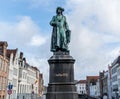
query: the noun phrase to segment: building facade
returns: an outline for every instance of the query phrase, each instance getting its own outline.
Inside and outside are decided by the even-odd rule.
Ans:
[[[104,72],[99,72],[99,78],[100,90],[100,96],[102,99],[103,95],[103,82]]]
[[[17,99],[38,99],[42,94],[43,90],[42,85],[43,87],[43,77],[41,73],[40,75],[40,71],[35,67],[31,66],[27,63],[25,58],[23,57],[23,53],[20,53],[19,64],[19,72],[18,87],[18,92]]]
[[[0,42],[0,99],[39,99],[43,94],[43,89],[44,91],[43,84],[43,74],[41,73],[40,72],[38,68],[36,67],[31,66],[26,62],[26,58],[23,57],[23,53],[21,52],[19,57],[18,53],[18,49],[7,49],[8,44],[6,43],[8,42]],[[9,88],[8,85],[12,85],[12,92],[9,96],[8,93]]]
[[[111,70],[111,66],[108,66],[108,98],[111,99],[113,98],[111,97],[112,91],[112,85],[111,87],[112,83],[112,75],[111,77],[112,73]]]
[[[118,85],[119,77],[118,79],[119,73],[116,72],[119,71],[120,61],[120,56],[118,56],[114,61],[112,64],[111,70],[112,74],[111,76],[112,78],[112,97],[116,98],[117,99],[119,94]]]
[[[112,88],[111,75],[111,66],[108,66],[108,70],[106,71],[101,72],[99,73],[100,79],[100,95],[102,98],[105,94],[108,98],[109,99],[113,98],[111,96],[112,92]]]
[[[118,92],[119,94],[118,95],[120,96],[120,63],[117,69],[117,74],[118,86]]]
[[[38,90],[38,94],[40,98],[43,94],[44,88],[43,83],[44,85],[43,74],[41,72],[39,75],[38,87],[39,89]]]
[[[99,76],[87,76],[86,83],[86,88],[88,97],[89,96],[95,97],[99,97],[100,95],[100,91],[99,80]]]
[[[92,81],[90,84],[90,96],[98,98],[100,95],[100,91],[99,82],[99,78],[97,81],[93,83]]]
[[[87,94],[86,91],[86,80],[81,80],[76,83],[77,93],[81,95]]]
[[[9,96],[7,93],[7,99],[11,98],[12,99],[17,99],[18,84],[18,75],[19,71],[18,62],[18,49],[7,49],[7,56],[9,60],[9,70],[8,83],[9,84],[13,85],[12,92],[13,93]]]
[[[37,67],[33,67],[32,65],[32,67],[36,72],[36,81],[34,82],[34,86],[35,84],[38,85],[38,93],[37,91],[38,94],[39,99],[43,94],[44,86],[43,85],[44,81],[43,78],[43,74],[41,73],[40,72],[38,68]]]
[[[6,56],[7,46],[8,46],[7,42],[0,42],[0,99],[6,99],[7,95],[7,91],[8,81],[8,73],[9,65],[8,67],[9,63],[9,62]]]

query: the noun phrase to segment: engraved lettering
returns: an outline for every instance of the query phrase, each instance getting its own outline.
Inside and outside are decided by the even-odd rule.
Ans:
[[[67,77],[69,75],[66,73],[61,73],[63,74],[59,73],[55,75],[58,77]]]

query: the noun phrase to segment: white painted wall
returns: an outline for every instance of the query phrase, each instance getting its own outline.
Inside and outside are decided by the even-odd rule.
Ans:
[[[20,66],[20,71],[19,75],[20,73],[19,77],[20,83],[19,81],[19,86],[18,99],[23,99],[24,96],[26,98],[24,99],[29,99],[34,98],[32,99],[37,99],[38,95],[37,97],[38,93],[38,82],[36,82],[37,80],[36,75],[36,71],[29,66],[24,68],[24,66],[23,66],[21,68]],[[32,83],[33,85],[33,90],[32,87]],[[34,94],[31,93],[34,92]]]
[[[77,89],[77,93],[80,94],[86,94],[86,83],[79,83],[77,84],[76,85]]]
[[[10,96],[11,99],[17,99],[18,83],[18,75],[19,71],[18,60],[18,54],[17,52],[14,60],[13,59],[13,52],[10,56],[10,61],[9,70],[8,83],[9,84],[10,82],[13,86],[12,93]],[[9,99],[9,95],[7,93],[7,99]]]

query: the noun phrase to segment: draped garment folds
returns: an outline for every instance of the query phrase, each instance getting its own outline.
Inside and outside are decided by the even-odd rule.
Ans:
[[[57,14],[55,17],[54,15],[51,21],[50,20],[50,25],[53,26],[52,34],[51,41],[51,51],[54,52],[58,51],[59,50],[64,51],[68,51],[68,43],[70,42],[70,38],[71,32],[69,29],[68,25],[66,21],[66,17],[62,15],[58,16]]]

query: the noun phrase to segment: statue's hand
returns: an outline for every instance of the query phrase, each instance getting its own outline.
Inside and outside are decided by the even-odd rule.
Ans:
[[[57,26],[57,24],[55,22],[50,25],[54,26]]]
[[[59,27],[60,23],[61,22],[55,21],[57,22],[52,22],[52,26],[56,26]]]

